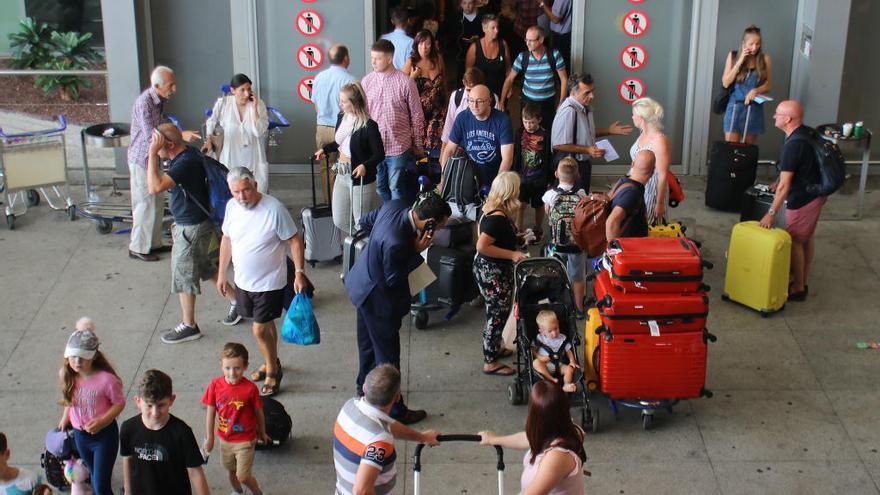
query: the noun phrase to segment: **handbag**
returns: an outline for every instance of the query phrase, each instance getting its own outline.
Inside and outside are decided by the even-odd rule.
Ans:
[[[225,133],[224,129],[221,123],[221,117],[225,108],[226,100],[226,96],[222,96],[218,99],[222,102],[219,111],[212,114],[211,118],[214,122],[214,126],[210,137],[213,148],[210,152],[213,153],[215,159],[219,159],[220,153],[223,148]]]
[[[318,323],[314,315],[311,298],[302,293],[297,293],[294,297],[289,309],[282,324],[281,333],[282,338],[285,342],[303,346],[312,345],[320,344],[320,331]]]
[[[724,87],[722,82],[722,84],[713,100],[712,107],[712,112],[718,115],[723,115],[725,112],[735,83],[733,83],[728,87]],[[736,58],[738,51],[735,50],[731,52],[732,58]]]
[[[670,169],[667,173],[668,195],[668,203],[670,207],[677,207],[685,198],[685,194],[682,186],[678,178],[677,178]]]

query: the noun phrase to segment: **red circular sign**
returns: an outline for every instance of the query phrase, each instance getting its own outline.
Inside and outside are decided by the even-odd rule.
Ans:
[[[626,70],[635,71],[642,69],[648,61],[648,53],[645,47],[639,44],[629,44],[621,51],[620,58],[620,62]]]
[[[627,0],[631,3],[636,4],[640,4],[644,2],[644,0]],[[310,0],[305,0],[308,1]]]
[[[310,76],[306,76],[300,80],[297,86],[297,93],[300,99],[309,104],[313,104],[312,95],[314,78]]]
[[[626,103],[631,103],[645,95],[645,85],[643,81],[637,78],[626,78],[619,84],[618,91],[618,96]]]
[[[650,19],[644,11],[640,10],[631,10],[623,17],[622,26],[624,32],[631,37],[641,37],[647,32],[650,26]]]
[[[308,9],[297,14],[295,22],[297,30],[304,36],[315,36],[323,29],[323,20],[319,13],[313,10]]]
[[[324,58],[323,51],[317,45],[311,44],[305,44],[297,50],[296,58],[300,66],[307,70],[315,70],[319,68],[323,62]]]

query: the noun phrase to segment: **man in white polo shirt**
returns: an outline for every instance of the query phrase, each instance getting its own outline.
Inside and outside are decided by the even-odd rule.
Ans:
[[[288,281],[286,258],[288,245],[295,268],[294,291],[300,292],[310,285],[304,273],[304,245],[294,221],[282,203],[271,195],[259,193],[253,174],[247,168],[237,167],[228,172],[227,181],[234,199],[227,202],[221,244],[217,287],[222,295],[227,291],[226,272],[231,260],[235,266],[236,308],[241,316],[253,318],[253,332],[265,361],[264,365],[250,376],[255,381],[265,380],[260,392],[264,396],[275,395],[278,391],[282,374],[280,361],[277,356],[278,333],[274,320],[281,316],[284,289]]]

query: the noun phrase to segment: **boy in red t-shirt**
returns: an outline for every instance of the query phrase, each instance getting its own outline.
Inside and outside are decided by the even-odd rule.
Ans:
[[[228,472],[228,477],[235,493],[243,493],[242,484],[247,486],[253,495],[262,495],[257,481],[251,473],[257,439],[264,443],[270,440],[266,432],[262,403],[256,385],[243,376],[248,364],[248,350],[240,343],[226,343],[221,354],[221,368],[224,376],[213,379],[209,384],[202,400],[207,407],[205,451],[209,452],[213,449],[215,417],[218,418],[216,433],[219,437],[222,465]]]

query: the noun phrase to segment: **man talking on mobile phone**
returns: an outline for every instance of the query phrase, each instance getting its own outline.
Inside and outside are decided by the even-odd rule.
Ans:
[[[356,383],[358,395],[363,395],[364,381],[368,373],[381,363],[389,363],[400,370],[400,344],[399,331],[402,318],[409,312],[411,297],[408,277],[411,272],[425,261],[420,254],[432,244],[433,229],[441,228],[451,214],[450,206],[436,193],[425,193],[412,208],[403,200],[389,200],[383,206],[364,215],[358,223],[370,236],[367,246],[346,277],[345,283],[349,296],[357,311],[357,337],[359,356],[359,370]],[[426,418],[426,411],[407,409],[401,395],[391,409],[390,416],[404,424],[411,424]]]

